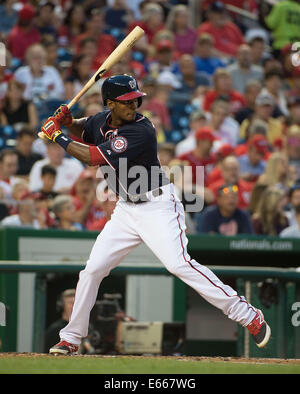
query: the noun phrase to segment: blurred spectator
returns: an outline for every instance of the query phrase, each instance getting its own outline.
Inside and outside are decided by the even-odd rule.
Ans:
[[[286,142],[286,151],[288,159],[288,163],[289,167],[292,167],[295,173],[295,177],[296,179],[300,179],[300,126],[294,125],[289,127],[287,131]]]
[[[257,182],[260,184],[263,184],[277,188],[286,192],[288,191],[292,184],[294,184],[294,180],[290,171],[288,167],[288,161],[287,157],[284,153],[278,152],[273,152],[269,157],[266,163],[266,168],[264,173],[259,177]]]
[[[225,8],[229,6],[234,6],[238,8],[243,10],[243,9],[256,15],[258,11],[258,5],[256,0],[221,0]],[[242,31],[256,27],[257,23],[251,17],[251,19],[246,16],[242,15],[237,11],[232,10],[228,10],[228,17],[234,21],[237,25],[241,27]],[[216,0],[203,0],[201,4],[201,9],[206,12],[208,8]]]
[[[28,194],[30,192],[29,187],[28,181],[22,178],[17,178],[12,187],[11,196],[14,201],[15,202],[20,201],[24,195]],[[12,208],[12,212],[15,213],[13,209]]]
[[[252,58],[252,62],[254,65],[263,66],[263,60],[265,59],[266,55],[266,44],[265,39],[261,36],[257,35],[248,40],[248,45],[250,46]]]
[[[100,183],[98,188],[97,189],[97,198],[99,201],[100,206],[102,210],[102,215],[99,219],[94,221],[89,227],[90,232],[91,231],[100,231],[104,228],[105,224],[109,221],[114,210],[118,199],[116,195],[107,187],[105,187],[103,191],[102,189],[102,184]],[[105,183],[106,185],[106,181],[102,181]]]
[[[55,25],[56,20],[56,16],[54,12],[55,6],[51,1],[47,1],[45,2],[41,2],[38,8],[38,14],[36,20],[36,26],[38,29],[42,37],[47,36],[52,36],[56,41],[57,37],[57,31]]]
[[[25,192],[21,199],[17,203],[17,213],[13,215],[8,216],[1,221],[0,224],[5,227],[18,227],[29,228],[40,229],[41,226],[37,218],[37,213],[35,207],[34,197],[33,194]]]
[[[133,59],[132,58],[132,53],[131,51],[127,51],[122,57],[118,63],[113,66],[111,70],[111,74],[125,74],[134,75],[138,82],[146,76],[146,73],[144,65],[140,62]]]
[[[68,10],[61,25],[58,30],[58,42],[60,47],[64,47],[73,50],[75,42],[76,37],[84,32],[85,19],[86,19],[83,5],[78,3],[74,3]]]
[[[91,37],[87,37],[87,38],[82,39],[79,44],[79,53],[76,57],[81,56],[88,57],[92,59],[92,65],[91,67],[93,71],[97,71],[101,64],[98,60],[98,45],[97,40]]]
[[[249,137],[249,128],[251,127],[251,123],[256,120],[260,120],[266,122],[267,128],[266,137],[270,145],[273,145],[274,141],[282,136],[283,126],[280,120],[273,118],[272,114],[275,107],[275,102],[273,97],[269,93],[265,91],[261,91],[257,96],[255,100],[255,107],[254,111],[252,115],[249,119],[247,118],[243,121],[240,127],[240,139],[248,141],[247,140]]]
[[[259,134],[265,136],[268,140],[267,136],[268,132],[268,123],[264,120],[259,118],[251,117],[250,116],[249,122],[245,122],[243,126],[247,123],[247,127],[244,131],[246,134],[246,138],[240,138],[239,144],[236,148],[236,154],[239,155],[244,154],[246,150],[246,145],[248,140],[253,136]],[[282,138],[281,135],[280,137],[274,138],[273,144],[271,144],[269,140],[268,142],[270,147],[274,152],[276,149],[276,145],[278,140]]]
[[[225,63],[218,57],[213,54],[214,43],[214,39],[211,34],[205,33],[201,33],[197,38],[193,55],[194,55],[194,59],[197,71],[204,72],[209,75],[212,76],[217,68],[225,67]]]
[[[15,10],[13,6],[15,2],[15,0],[4,0],[0,6],[0,32],[2,36],[2,39],[11,31],[17,22],[18,18],[18,14],[16,10]]]
[[[196,146],[195,135],[195,131],[204,126],[207,124],[207,117],[206,115],[203,111],[197,110],[191,112],[189,119],[189,130],[190,130],[186,138],[178,143],[176,145],[176,156],[178,156],[185,153],[193,150]]]
[[[203,182],[203,179],[199,176],[197,180],[197,167],[204,167],[204,185],[206,185],[206,180],[209,173],[213,168],[215,164],[215,158],[211,151],[215,138],[212,131],[209,127],[205,126],[195,131],[196,147],[192,151],[182,154],[177,159],[188,162],[192,169],[192,180],[193,184]]]
[[[229,65],[227,68],[231,76],[232,82],[232,88],[237,91],[244,95],[247,83],[251,80],[255,80],[262,81],[264,76],[263,71],[263,67],[252,64],[252,55],[250,46],[246,44],[242,44],[238,49],[236,57],[236,61]]]
[[[128,29],[129,32],[134,29],[135,26],[140,26],[145,32],[145,37],[139,40],[136,45],[136,48],[147,53],[149,48],[148,47],[149,44],[152,44],[153,38],[156,33],[164,28],[164,15],[162,6],[158,3],[152,2],[148,2],[150,3],[146,3],[142,10],[141,20],[135,21],[129,24]]]
[[[54,191],[59,192],[69,192],[72,186],[79,176],[83,169],[83,165],[76,159],[70,158],[65,158],[65,151],[58,145],[49,141],[50,142],[46,142],[47,150],[47,158],[37,161],[33,166],[30,172],[29,177],[30,190],[35,191],[39,191],[42,187],[41,170],[45,164],[50,164],[55,167],[57,172],[57,176],[54,188]]]
[[[11,200],[12,185],[16,182],[16,174],[18,170],[18,157],[16,151],[12,149],[7,148],[0,151],[0,187],[4,194],[5,199]]]
[[[173,56],[174,45],[172,41],[168,39],[162,39],[156,44],[154,57],[150,59],[146,62],[146,71],[148,75],[156,79],[158,79],[164,73],[168,73],[171,77],[172,87],[179,87],[180,85],[178,82],[176,75],[174,75],[177,65],[174,61]]]
[[[197,232],[201,233],[218,234],[229,236],[234,236],[238,234],[252,234],[253,231],[250,219],[247,213],[238,208],[238,186],[234,184],[225,184],[218,189],[217,198],[217,204],[206,208],[203,213],[196,215],[197,219]]]
[[[210,184],[214,183],[218,180],[222,179],[222,170],[221,172],[222,164],[223,160],[228,156],[233,156],[234,154],[234,148],[229,144],[223,144],[214,153],[215,160],[215,164],[214,168],[210,172],[207,179],[207,183]]]
[[[38,125],[38,117],[37,110],[35,106],[31,100],[25,100],[23,95],[24,89],[24,85],[16,80],[12,78],[8,83],[7,87],[7,91],[4,100],[3,99],[2,111],[0,115],[1,123],[3,125],[20,126],[24,126],[28,125],[30,128],[35,129]]]
[[[73,201],[75,208],[74,220],[82,225],[85,229],[90,230],[95,224],[100,219],[104,216],[101,206],[99,202],[96,198],[96,184],[95,179],[93,173],[87,169],[82,171],[80,175],[74,184],[70,192],[71,196],[73,197]]]
[[[155,57],[155,52],[153,52],[155,48],[156,48],[158,43],[164,40],[170,41],[173,45],[173,57],[176,61],[179,54],[178,55],[175,45],[175,40],[174,33],[170,30],[166,28],[164,28],[159,30],[154,34],[153,38],[152,43],[149,48],[149,50],[147,56],[151,58],[151,57]]]
[[[57,308],[61,314],[58,320],[54,321],[49,327],[48,326],[45,335],[44,353],[48,353],[51,346],[59,340],[59,333],[62,328],[64,328],[69,321],[72,313],[75,297],[75,289],[67,289],[61,294],[59,299],[57,303]]]
[[[0,65],[0,104],[2,107],[2,101],[4,98],[6,94],[9,81],[14,77],[14,75],[9,68],[7,64],[5,65],[7,66]]]
[[[18,134],[16,142],[16,152],[18,156],[18,170],[16,174],[20,176],[28,176],[34,163],[39,160],[40,160],[44,157],[37,153],[32,152],[32,147],[33,143],[36,138],[36,133],[32,128],[28,127],[23,127]]]
[[[128,25],[133,19],[133,13],[131,9],[127,4],[127,0],[111,0],[110,5],[106,8],[105,17],[105,21],[106,25],[109,29],[114,28],[121,30],[124,34]]]
[[[277,188],[269,187],[264,191],[256,212],[252,216],[252,223],[255,234],[274,236],[279,235],[282,230],[288,226],[288,220],[284,213],[283,208],[285,201],[285,193]]]
[[[55,197],[53,201],[51,206],[57,220],[57,228],[67,230],[83,230],[83,226],[81,224],[74,221],[75,217],[75,208],[72,197],[68,195],[60,195]]]
[[[291,224],[283,230],[280,232],[279,236],[282,238],[300,238],[300,204],[299,204],[294,207],[295,216],[295,224],[291,225]]]
[[[238,122],[240,125],[247,118],[248,118],[253,114],[255,107],[255,101],[262,88],[262,85],[260,81],[254,80],[250,80],[246,83],[245,88],[244,96],[245,100],[245,106],[236,112],[234,117]]]
[[[96,40],[98,45],[97,54],[97,59],[101,65],[115,48],[117,44],[115,39],[112,35],[106,34],[104,32],[105,23],[104,18],[104,10],[97,8],[93,8],[90,13],[86,21],[83,34],[78,35],[75,39],[75,55],[80,54],[80,43],[84,38],[90,37]]]
[[[207,15],[207,21],[202,23],[197,29],[198,35],[205,33],[209,33],[214,37],[216,54],[221,57],[231,57],[235,56],[240,45],[244,43],[243,35],[239,27],[229,20],[228,19],[224,5],[221,1],[217,1],[210,5]]]
[[[166,23],[166,28],[174,33],[175,45],[176,49],[182,54],[193,54],[197,37],[196,29],[189,27],[190,22],[189,7],[183,4],[179,4],[173,6],[170,11]]]
[[[293,226],[297,224],[296,213],[296,207],[300,205],[300,184],[298,179],[297,182],[293,185],[291,187],[288,193],[289,204],[286,206],[290,209],[286,210],[285,209],[285,214],[287,217],[289,222],[289,226]]]
[[[240,166],[238,161],[236,157],[232,156],[228,156],[221,162],[221,177],[212,183],[208,184],[208,188],[214,193],[215,198],[217,198],[219,188],[224,184],[233,184],[238,186],[238,208],[242,209],[246,209],[248,207],[253,186],[253,184],[246,181],[241,178],[240,171]]]
[[[92,58],[86,55],[82,55],[80,54],[73,58],[72,65],[72,69],[69,77],[66,79],[65,86],[66,97],[67,101],[72,100],[76,95],[83,87],[86,84],[93,74],[92,67]]]
[[[170,116],[167,105],[161,97],[160,93],[162,89],[158,86],[156,81],[152,76],[147,76],[142,82],[143,87],[143,91],[147,94],[143,99],[142,105],[140,110],[147,110],[157,114],[161,121],[164,130],[170,130],[171,125],[170,122]]]
[[[158,146],[158,156],[161,166],[168,166],[170,161],[174,159],[175,157],[175,145],[171,143],[163,143]]]
[[[259,184],[261,183],[256,182],[253,187],[251,194],[250,201],[247,210],[251,216],[257,211],[258,207],[263,196],[264,191],[268,188],[268,186],[264,184]]]
[[[218,68],[215,72],[213,76],[213,89],[207,92],[204,97],[203,104],[203,108],[205,111],[209,111],[211,106],[215,100],[221,97],[229,100],[230,104],[230,111],[233,115],[240,109],[246,105],[245,99],[243,95],[237,91],[233,90],[232,83],[231,75],[227,70],[223,68]]]
[[[204,93],[207,87],[211,85],[210,80],[205,73],[196,70],[195,63],[192,55],[185,54],[180,57],[179,62],[179,81],[181,85],[179,89],[184,93],[188,94],[191,100],[192,96],[200,86],[203,90],[202,93]]]
[[[26,63],[28,64],[17,69],[15,73],[15,78],[25,86],[24,98],[28,100],[37,99],[62,99],[65,97],[64,86],[63,82],[58,72],[55,67],[46,66],[46,52],[41,44],[35,44],[27,49],[26,54]]]
[[[294,67],[293,70],[291,80],[291,88],[287,90],[286,94],[289,99],[300,97],[300,66],[298,67]]]
[[[283,70],[282,62],[274,56],[274,53],[268,53],[266,57],[263,62],[263,66],[265,74],[271,70],[277,69],[277,70],[282,72]]]
[[[41,197],[49,201],[49,204],[58,194],[58,193],[54,191],[54,187],[56,179],[57,173],[55,167],[49,164],[45,164],[41,169],[41,174],[42,186],[40,190],[37,191],[41,194]]]
[[[204,73],[200,72],[196,72],[195,65],[192,55],[185,54],[180,57],[179,62],[179,67],[180,73],[178,77],[178,82],[179,86],[174,86],[174,89],[170,92],[168,100],[169,112],[178,111],[178,106],[181,106],[181,111],[184,106],[189,104],[191,100],[199,95],[202,97],[205,92],[210,84],[210,80]]]
[[[273,117],[286,116],[289,114],[287,106],[287,102],[286,97],[283,90],[283,81],[284,77],[282,71],[277,70],[276,68],[265,73],[264,78],[265,90],[274,98],[277,112],[273,112]]]
[[[288,97],[288,104],[289,116],[285,118],[285,123],[289,126],[300,126],[300,96],[292,96],[292,95]]]
[[[270,12],[265,19],[266,24],[271,30],[273,34],[273,47],[276,51],[282,49],[285,45],[296,41],[300,41],[299,21],[300,19],[300,6],[298,0],[284,0],[279,2],[273,6]]]
[[[52,37],[48,39],[43,39],[42,44],[46,52],[46,66],[49,66],[57,68],[59,72],[59,47],[57,41],[53,39],[52,38]]]
[[[268,151],[268,145],[267,141],[265,137],[261,135],[255,135],[249,139],[248,144],[248,148],[247,153],[238,157],[238,160],[240,164],[240,168],[241,178],[249,182],[255,182],[260,175],[264,173],[266,165],[265,158]]]
[[[95,102],[91,102],[87,104],[85,110],[85,116],[93,116],[102,111],[103,111],[103,105],[99,103]]]
[[[39,31],[34,24],[34,19],[36,15],[36,11],[34,7],[30,4],[26,4],[18,11],[18,22],[12,29],[8,35],[7,40],[8,48],[12,56],[23,62],[27,49],[34,44],[41,42],[41,36]]]
[[[231,117],[230,109],[230,105],[228,101],[224,100],[217,100],[210,106],[210,111],[208,115],[208,125],[212,128],[214,136],[217,138],[214,144],[213,150],[219,149],[221,145],[225,144],[229,144],[234,147],[237,145],[238,141],[239,126],[237,122]]]

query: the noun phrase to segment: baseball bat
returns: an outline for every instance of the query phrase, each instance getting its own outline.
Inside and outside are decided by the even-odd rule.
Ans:
[[[132,48],[136,41],[144,35],[144,30],[138,26],[136,26],[122,41],[107,58],[104,62],[80,91],[67,105],[70,110],[90,88],[114,65],[118,62],[125,53]],[[38,135],[41,139],[49,140],[45,136],[43,132],[39,132]]]

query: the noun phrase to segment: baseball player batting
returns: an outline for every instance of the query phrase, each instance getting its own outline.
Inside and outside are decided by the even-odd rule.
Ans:
[[[106,79],[102,86],[103,103],[108,109],[88,118],[74,119],[66,105],[62,105],[43,125],[42,132],[51,140],[63,147],[69,154],[90,166],[99,166],[107,175],[106,179],[110,187],[114,187],[119,198],[111,218],[97,238],[89,256],[85,269],[80,272],[72,314],[69,322],[60,332],[60,342],[49,349],[50,354],[76,355],[82,338],[87,336],[90,312],[95,303],[101,281],[120,263],[123,258],[142,242],[148,246],[170,272],[178,277],[214,306],[222,310],[225,315],[248,329],[258,347],[264,347],[268,343],[271,333],[270,328],[264,319],[263,314],[229,286],[224,284],[213,272],[190,257],[187,251],[188,240],[185,234],[185,223],[183,206],[174,191],[174,187],[161,169],[157,154],[156,131],[151,121],[137,111],[145,94],[139,90],[137,82],[131,75],[116,75]],[[70,131],[89,145],[74,141],[61,131],[61,125],[67,126]],[[133,172],[136,167],[143,168],[145,182],[140,182],[136,192],[132,192],[134,183],[141,176],[139,171]]]

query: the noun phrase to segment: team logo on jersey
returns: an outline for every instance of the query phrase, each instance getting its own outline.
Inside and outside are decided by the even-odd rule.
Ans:
[[[127,148],[128,146],[128,142],[126,138],[121,136],[119,136],[116,138],[111,140],[111,148],[114,152],[119,153],[120,153],[124,152]]]

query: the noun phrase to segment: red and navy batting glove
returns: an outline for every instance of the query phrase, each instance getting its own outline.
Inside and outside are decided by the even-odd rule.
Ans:
[[[61,127],[59,123],[55,117],[49,117],[46,122],[45,122],[41,128],[41,130],[45,135],[48,139],[55,142],[55,139],[62,133],[60,129]]]
[[[73,117],[67,105],[65,104],[63,104],[56,110],[53,116],[60,124],[67,127],[72,125],[73,121]]]

